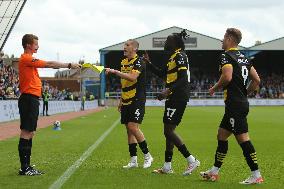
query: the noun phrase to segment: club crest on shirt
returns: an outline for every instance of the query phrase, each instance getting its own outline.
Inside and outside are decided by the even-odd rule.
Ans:
[[[176,62],[180,65],[184,64],[184,62],[185,62],[183,58],[181,58]]]

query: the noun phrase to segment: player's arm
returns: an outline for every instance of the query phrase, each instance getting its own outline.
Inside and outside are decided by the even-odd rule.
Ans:
[[[214,86],[209,89],[209,94],[212,96],[216,91],[225,87],[229,84],[232,79],[233,67],[231,64],[224,64],[222,68],[222,72],[220,77],[218,81]]]
[[[24,60],[26,66],[40,68],[70,68],[74,69],[81,68],[81,65],[76,63],[63,63],[55,61],[46,61],[38,59],[32,57],[28,57],[28,58]]]
[[[132,82],[136,80],[138,77],[140,73],[138,70],[133,70],[129,73],[124,73],[118,70],[113,69],[109,68],[105,68],[105,70],[106,74],[110,74],[108,73],[114,74],[122,78]]]
[[[55,61],[46,61],[45,68],[55,68],[55,69],[59,68],[63,68],[76,69],[81,68],[81,65],[77,63],[63,63]]]
[[[178,78],[174,84],[169,88],[164,89],[160,94],[158,94],[157,98],[158,100],[162,100],[166,98],[173,92],[174,92],[179,88],[183,86],[187,81],[188,83],[187,70],[185,69],[178,71]]]
[[[121,112],[122,102],[122,100],[121,97],[118,105],[118,111]]]
[[[143,60],[139,59],[136,62],[135,60],[132,70],[128,73],[124,73],[118,70],[107,68],[105,68],[105,70],[106,74],[111,73],[116,75],[119,76],[119,77],[132,82],[136,80],[140,74],[145,68],[145,64]]]
[[[249,74],[251,80],[249,84],[248,83],[247,92],[248,95],[254,92],[258,87],[260,83],[260,78],[254,67],[251,67]]]
[[[150,71],[159,77],[164,79],[166,76],[166,70],[161,69],[156,66],[152,63],[151,62],[147,62],[147,69],[148,67]]]
[[[161,78],[165,78],[167,73],[165,68],[164,70],[162,69],[161,69],[153,64],[150,60],[148,53],[145,50],[145,53],[143,55],[143,59],[145,62],[150,71],[156,75]]]

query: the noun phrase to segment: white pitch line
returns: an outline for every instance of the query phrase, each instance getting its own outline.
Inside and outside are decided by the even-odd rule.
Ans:
[[[50,189],[59,189],[70,177],[80,166],[92,153],[99,145],[108,135],[118,124],[120,120],[121,119],[118,119],[102,134],[98,140],[83,153],[79,159],[62,174],[49,188]]]

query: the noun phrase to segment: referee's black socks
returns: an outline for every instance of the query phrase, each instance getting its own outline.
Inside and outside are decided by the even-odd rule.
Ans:
[[[29,141],[29,146],[27,152],[27,161],[28,167],[30,165],[30,161],[32,146],[32,137]]]
[[[228,141],[224,141],[218,140],[218,144],[217,149],[215,155],[215,161],[214,166],[220,168],[222,165],[227,153],[228,149]]]
[[[257,161],[256,152],[251,142],[252,141],[247,141],[240,144],[240,145],[243,151],[243,154],[251,170],[251,171],[255,171],[258,170],[258,165]]]
[[[32,142],[30,138],[30,140],[22,138],[21,137],[19,141],[18,148],[19,156],[21,165],[21,169],[26,169],[29,165],[30,167],[30,162],[31,150]]]

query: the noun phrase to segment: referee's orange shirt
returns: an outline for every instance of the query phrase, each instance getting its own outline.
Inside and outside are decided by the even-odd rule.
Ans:
[[[39,97],[41,96],[41,92],[42,84],[40,79],[39,76],[37,68],[41,68],[45,67],[46,63],[46,61],[36,59],[30,54],[26,53],[22,54],[19,60],[19,87],[21,94],[25,93],[34,95]]]

